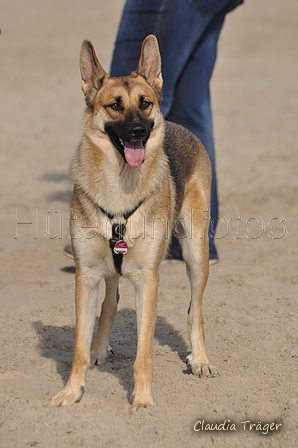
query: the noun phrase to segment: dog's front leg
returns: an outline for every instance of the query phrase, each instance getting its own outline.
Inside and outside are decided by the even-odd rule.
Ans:
[[[91,279],[87,272],[83,273],[77,266],[76,281],[76,291],[75,295],[76,309],[76,320],[75,343],[75,347],[72,368],[68,381],[63,390],[54,397],[50,403],[51,407],[62,405],[71,405],[80,400],[83,394],[85,386],[85,377],[90,364],[90,349],[95,320],[98,291],[98,283]]]
[[[156,319],[157,305],[157,293],[159,277],[158,272],[154,272],[141,274],[139,280],[135,282],[136,294],[136,309],[138,336],[137,355],[134,367],[134,384],[132,411],[148,405],[153,405],[152,393],[151,389],[152,385],[152,377],[153,373],[152,369],[153,339]]]
[[[120,297],[118,288],[119,278],[106,278],[106,294],[105,299],[102,305],[102,309],[99,320],[97,333],[93,342],[91,349],[91,362],[92,364],[96,363],[100,365],[104,363],[107,354],[109,349],[109,337],[113,326],[117,311],[117,307]]]

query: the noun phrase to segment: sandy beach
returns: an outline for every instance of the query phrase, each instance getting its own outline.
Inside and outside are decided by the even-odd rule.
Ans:
[[[217,378],[199,379],[186,370],[185,359],[190,350],[186,321],[190,290],[183,262],[162,264],[160,271],[159,298],[153,357],[153,396],[156,406],[130,413],[130,398],[133,388],[133,368],[137,343],[134,290],[125,279],[120,282],[121,301],[110,341],[114,351],[103,366],[96,366],[88,372],[86,390],[81,402],[69,408],[47,408],[49,401],[63,387],[70,373],[74,345],[75,319],[74,292],[74,264],[61,252],[69,240],[69,217],[72,182],[67,171],[72,154],[80,139],[84,105],[79,68],[79,50],[84,38],[92,40],[104,69],[108,71],[124,0],[70,1],[2,0],[0,10],[0,160],[1,178],[0,201],[0,272],[0,443],[1,447],[178,447],[296,447],[298,436],[298,323],[298,235],[296,231],[298,180],[298,83],[298,3],[290,0],[250,0],[227,16],[219,42],[218,57],[211,85],[221,218],[216,239],[220,262],[211,267],[203,302],[206,348],[210,361],[221,372]],[[99,313],[105,286],[100,286]]]

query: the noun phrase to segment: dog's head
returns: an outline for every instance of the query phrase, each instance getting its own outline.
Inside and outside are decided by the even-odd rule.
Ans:
[[[140,167],[145,158],[146,144],[157,121],[160,117],[159,104],[161,100],[162,79],[161,72],[161,60],[156,36],[150,35],[144,40],[137,70],[129,76],[118,78],[111,78],[102,68],[98,61],[92,44],[88,41],[84,41],[81,48],[80,65],[82,80],[82,89],[84,93],[87,106],[91,109],[93,116],[92,120],[99,132],[107,134],[113,146],[121,155],[126,163],[131,167],[136,168]]]

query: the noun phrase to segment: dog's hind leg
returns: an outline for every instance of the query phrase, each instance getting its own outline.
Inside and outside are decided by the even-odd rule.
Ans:
[[[102,304],[102,308],[99,320],[97,333],[93,342],[91,350],[91,364],[103,364],[106,356],[109,350],[109,345],[108,343],[110,334],[113,326],[117,311],[117,306],[120,297],[118,288],[119,278],[110,278],[105,280],[106,284],[106,291],[105,298]]]
[[[188,206],[192,204],[198,205],[200,201],[200,193],[196,192],[194,196],[196,201],[187,201],[187,196],[183,207],[181,216],[183,216],[183,212],[189,217],[189,210],[193,210],[192,222],[181,221],[187,236],[180,240],[182,248],[183,257],[186,263],[187,274],[190,280],[191,292],[191,299],[189,308],[187,321],[190,341],[192,353],[187,358],[187,364],[190,365],[193,374],[200,376],[213,376],[217,375],[217,369],[209,364],[205,349],[205,341],[202,310],[202,298],[209,274],[209,259],[208,232],[209,220],[204,219],[204,203],[201,197],[201,207],[195,211]]]
[[[75,295],[76,307],[76,320],[75,347],[71,373],[67,383],[61,392],[56,395],[49,404],[50,407],[69,405],[79,401],[83,394],[85,387],[85,383],[86,373],[90,364],[90,349],[95,320],[98,292],[99,279],[94,279],[87,271],[83,272],[77,266],[76,279],[76,291]]]

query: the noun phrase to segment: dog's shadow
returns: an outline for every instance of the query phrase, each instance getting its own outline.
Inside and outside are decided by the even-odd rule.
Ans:
[[[118,312],[116,320],[109,341],[113,351],[107,356],[105,364],[100,366],[95,366],[99,371],[108,373],[116,376],[127,394],[127,399],[129,402],[134,387],[133,376],[133,365],[136,357],[137,343],[136,315],[134,310],[128,308],[124,308]],[[70,373],[74,348],[75,332],[75,328],[69,325],[59,326],[44,325],[40,320],[32,323],[33,327],[38,335],[39,341],[38,349],[41,356],[55,360],[57,370],[65,385]],[[180,334],[172,325],[168,323],[164,317],[158,316],[156,321],[155,338],[161,346],[168,346],[172,351],[176,352],[184,363],[188,351],[188,347]],[[95,331],[97,329],[98,317],[96,320]]]

